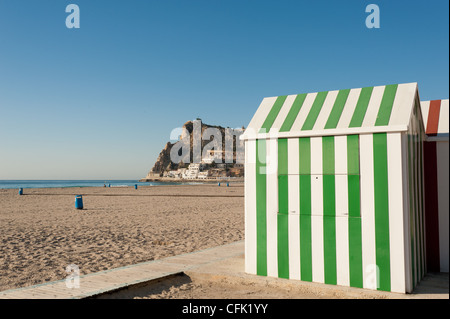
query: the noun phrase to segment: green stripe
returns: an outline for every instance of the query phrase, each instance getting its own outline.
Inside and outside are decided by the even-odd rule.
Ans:
[[[329,174],[334,175],[335,173],[335,153],[334,140],[334,136],[324,136],[326,137],[322,137],[322,146],[323,168],[323,174],[325,175]]]
[[[287,139],[278,139],[278,168],[279,174],[286,174],[278,176],[278,205],[279,209],[277,217],[277,235],[278,277],[281,278],[289,278],[289,253],[288,220],[288,177],[287,173],[288,169],[288,143]]]
[[[360,176],[358,175],[349,175],[347,176],[348,180],[348,186],[349,196],[348,200],[349,210],[349,217],[355,217],[359,218],[361,217],[360,212]]]
[[[363,275],[362,252],[362,237],[360,211],[360,186],[359,163],[359,135],[348,135],[347,140],[348,192],[349,217],[348,221],[349,243],[349,266],[350,286],[353,287],[363,288]]]
[[[340,90],[338,94],[335,102],[324,129],[332,129],[336,128],[342,113],[350,91],[350,89],[346,89],[348,90]]]
[[[311,229],[311,151],[310,138],[299,138],[299,168],[300,174],[299,178],[300,198],[300,250],[301,272],[301,280],[306,281],[312,281],[312,247],[311,238],[312,238]]]
[[[292,126],[295,121],[307,95],[308,94],[300,94],[299,96],[298,94],[283,124],[280,129],[280,132],[287,132],[291,130]]]
[[[376,262],[379,269],[379,281],[380,285],[379,290],[390,291],[390,258],[389,235],[389,209],[388,186],[388,172],[387,149],[387,137],[386,133],[373,134],[374,178],[374,190],[375,212],[375,233],[376,255]]]
[[[367,88],[362,88],[357,104],[350,123],[349,127],[361,127],[362,124],[367,110],[372,93],[373,89],[373,87],[365,87]]]
[[[319,114],[321,110],[325,100],[328,93],[329,92],[319,92],[316,97],[311,108],[307,117],[303,125],[302,130],[312,130]]]
[[[324,275],[326,284],[337,284],[336,252],[336,209],[335,204],[336,200],[335,195],[335,157],[334,136],[328,136],[322,138],[323,174],[323,214],[324,258]]]
[[[278,213],[281,214],[287,215],[289,213],[288,208],[289,210],[288,203],[288,175],[279,175],[278,178]]]
[[[257,251],[257,275],[267,276],[267,236],[266,207],[266,160],[265,156],[266,152],[266,140],[257,140],[256,144],[256,213],[257,225],[256,223]]]
[[[384,126],[389,124],[390,117],[391,115],[395,97],[397,91],[398,85],[389,85],[385,87],[385,88],[382,100],[380,106],[375,124],[375,126]]]
[[[349,266],[350,286],[352,287],[363,288],[363,275],[362,252],[362,233],[361,218],[352,217],[348,219],[349,225]]]
[[[310,138],[308,137],[306,138],[299,138],[299,173],[302,175],[310,175],[311,173],[311,149]],[[310,178],[310,176],[307,177]]]
[[[288,96],[278,96],[276,100],[270,111],[263,124],[259,132],[262,133],[268,133],[270,130],[283,105],[287,97]]]
[[[352,175],[360,175],[359,160],[359,136],[357,135],[349,135],[347,138],[347,153],[348,169],[347,174]]]

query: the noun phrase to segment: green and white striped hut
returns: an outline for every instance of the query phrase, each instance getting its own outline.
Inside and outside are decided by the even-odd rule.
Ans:
[[[411,292],[426,272],[425,265],[422,143],[424,132],[417,83],[412,83],[264,98],[242,137],[245,143],[245,268],[247,273],[282,278],[403,293]]]

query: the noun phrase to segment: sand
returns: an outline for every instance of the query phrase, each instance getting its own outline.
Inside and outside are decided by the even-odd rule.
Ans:
[[[25,189],[25,195],[19,196],[16,190],[0,190],[0,291],[65,279],[69,275],[64,271],[68,265],[74,264],[78,266],[82,275],[187,253],[244,240],[244,186],[240,183],[219,187],[215,184],[179,186],[154,186],[140,187],[137,191],[133,187],[91,188]],[[414,294],[408,295],[363,291],[347,287],[340,287],[250,275],[243,272],[243,255],[174,276],[127,288],[117,292],[98,296],[98,298],[154,299],[309,299],[386,298],[403,298],[448,299],[448,274],[428,275],[419,285]],[[79,194],[83,195],[84,210],[75,209],[75,196]]]
[[[68,265],[74,264],[78,266],[82,275],[194,251],[234,242],[244,238],[244,189],[242,183],[228,186],[214,184],[175,186],[140,186],[137,191],[132,187],[86,188],[24,189],[24,196],[19,196],[17,190],[0,190],[0,291],[64,279],[69,275],[64,271]],[[75,209],[74,199],[77,194],[83,195],[84,210]]]

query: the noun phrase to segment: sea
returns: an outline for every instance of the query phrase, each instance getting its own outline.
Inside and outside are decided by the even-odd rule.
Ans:
[[[202,183],[184,182],[140,182],[137,180],[0,180],[0,189],[37,188],[61,188],[84,187],[104,187],[105,184],[107,188],[108,187],[130,187],[135,185],[142,186],[176,185],[181,185],[200,184]]]

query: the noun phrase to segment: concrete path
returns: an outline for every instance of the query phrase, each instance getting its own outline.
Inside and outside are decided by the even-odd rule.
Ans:
[[[51,282],[39,285],[0,292],[0,299],[78,299],[96,296],[117,291],[123,288],[146,283],[172,275],[183,273],[195,280],[205,280],[211,282],[225,281],[229,283],[265,287],[274,287],[285,290],[293,290],[306,293],[310,298],[325,293],[333,296],[338,299],[343,298],[421,299],[449,299],[449,273],[427,274],[412,294],[402,294],[339,286],[251,275],[244,272],[244,240],[234,243],[185,254],[152,261],[85,275],[80,277],[80,288],[67,288],[65,280]]]
[[[66,280],[62,280],[28,287],[8,290],[0,292],[0,299],[77,299],[89,297],[116,290],[133,285],[146,282],[171,275],[191,270],[197,267],[204,266],[243,254],[244,250],[244,240],[230,244],[216,247],[195,252],[137,264],[80,276],[79,284],[79,288],[68,288],[66,284]]]

